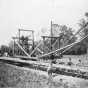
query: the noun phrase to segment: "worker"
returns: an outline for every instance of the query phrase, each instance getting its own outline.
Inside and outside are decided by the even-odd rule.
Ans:
[[[82,61],[79,59],[77,64],[75,65],[77,66],[81,66],[82,65]]]
[[[48,74],[52,74],[52,66],[54,58],[54,55],[52,54],[51,53],[50,58],[51,60],[49,68],[47,70]]]
[[[8,57],[8,52],[4,52],[4,56]]]
[[[55,58],[54,54],[51,54],[50,57],[51,60],[54,60]]]
[[[50,65],[48,69],[47,70],[49,78],[48,79],[48,83],[50,86],[51,87],[53,80],[53,75],[52,77],[53,70],[52,66],[53,66],[54,55],[52,53],[49,58],[51,59]]]
[[[55,55],[53,54],[50,55],[51,62],[52,64],[56,64]]]
[[[69,63],[68,61],[67,65],[72,66],[73,64],[71,58],[69,58]]]

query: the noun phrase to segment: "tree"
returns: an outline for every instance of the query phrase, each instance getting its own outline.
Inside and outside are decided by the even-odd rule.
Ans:
[[[3,45],[1,45],[0,52],[3,57],[3,55],[6,51],[10,57],[11,55],[12,57],[12,50],[9,46]]]
[[[29,48],[28,37],[21,36],[20,42],[20,46],[21,44],[22,46],[28,54],[29,52]]]
[[[81,19],[81,20],[79,24],[80,28],[81,28],[85,29],[81,32],[80,36],[82,37],[86,37],[84,36],[88,35],[88,13],[85,13],[85,17],[87,18],[83,19],[85,18]],[[85,45],[87,49],[87,55],[88,53],[88,38],[86,38],[83,42]]]
[[[63,25],[61,29],[61,33],[63,33],[63,39],[64,45],[70,44],[74,42],[76,42],[74,41],[78,38],[74,37],[73,38],[71,37],[75,34],[73,34],[74,30],[73,32],[72,28],[68,27],[65,25]]]
[[[73,31],[74,33],[73,29],[65,25],[55,25],[55,27],[53,27],[53,31],[54,29],[53,34],[53,36],[57,36],[56,35],[60,37],[60,47],[62,47],[68,44],[70,44],[74,42],[76,42],[74,41],[78,38],[74,37],[71,39],[72,35],[73,37]],[[58,26],[58,27],[57,28],[57,26]],[[54,31],[55,31],[56,32],[54,32]],[[59,44],[59,41],[58,42]]]

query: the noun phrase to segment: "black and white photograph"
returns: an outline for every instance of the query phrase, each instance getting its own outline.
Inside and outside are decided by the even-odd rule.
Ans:
[[[88,88],[88,0],[0,0],[0,88]]]

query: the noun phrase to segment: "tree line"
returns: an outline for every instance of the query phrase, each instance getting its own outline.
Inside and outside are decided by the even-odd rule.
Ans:
[[[71,38],[74,34],[74,30],[71,28],[65,25],[54,25],[53,28],[55,31],[53,31],[53,35],[58,36],[58,35],[60,36],[60,40],[56,39],[58,38],[52,39],[53,50],[55,50],[61,47],[65,47],[63,46],[70,44],[74,42],[79,38],[81,38],[85,37],[88,33],[88,13],[85,13],[85,18],[81,19],[79,23],[79,25],[80,29],[84,29],[82,32],[78,34],[78,37],[74,36],[71,40]],[[88,53],[88,43],[87,45],[88,41],[88,38],[85,39],[85,40],[77,44],[63,54],[70,55],[79,55]],[[34,47],[35,49],[36,45],[37,47],[38,41],[36,41],[34,42],[34,46],[32,47],[29,46],[28,37],[21,36],[20,43],[20,45],[24,48],[26,52],[30,54]],[[8,56],[13,56],[13,43],[12,40],[8,46],[4,45],[1,45],[0,50],[1,57],[3,54],[4,56],[5,51],[6,52],[10,55]],[[46,53],[49,52],[50,52],[50,47],[51,49],[50,44],[50,39],[44,39],[46,40],[41,42],[43,42],[39,47],[40,50]],[[14,51],[16,55],[25,55],[23,51],[16,45],[18,44],[15,44],[15,46]],[[34,54],[36,54],[34,55],[39,54],[38,50],[36,53],[36,50]],[[58,33],[58,29],[60,30]],[[56,43],[54,42],[57,41]],[[69,43],[68,41],[69,39]],[[58,45],[59,43],[59,47]]]

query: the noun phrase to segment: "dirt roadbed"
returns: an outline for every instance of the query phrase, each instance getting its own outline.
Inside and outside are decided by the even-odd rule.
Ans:
[[[6,64],[0,62],[0,88],[47,88],[49,87],[48,78],[48,74],[44,72],[40,71],[36,71],[31,69],[25,68],[23,68],[19,67]],[[58,75],[54,77],[53,76],[53,80],[51,88],[88,88],[88,80],[85,80],[77,78],[70,77],[66,76]],[[61,78],[62,80],[60,83]]]

